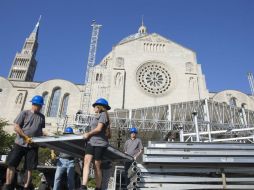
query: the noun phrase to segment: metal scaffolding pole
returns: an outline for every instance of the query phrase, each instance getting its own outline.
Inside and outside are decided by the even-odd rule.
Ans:
[[[212,140],[211,134],[210,121],[210,117],[208,105],[208,101],[209,100],[205,99],[204,110],[205,115],[205,119],[207,122],[207,129],[209,142],[213,141]]]
[[[196,142],[200,142],[199,129],[197,117],[197,112],[193,111],[195,112],[192,113],[194,118],[193,117],[195,127],[196,137]]]
[[[85,113],[89,113],[90,104],[91,100],[92,91],[93,83],[92,85],[93,80],[94,68],[96,57],[97,46],[99,35],[100,27],[103,25],[96,24],[96,22],[94,20],[91,26],[92,26],[92,33],[90,47],[89,52],[87,65],[85,79],[84,89],[84,93],[82,97],[81,106],[81,110]]]
[[[252,96],[254,96],[254,80],[253,75],[250,71],[248,74],[248,78],[251,91]]]

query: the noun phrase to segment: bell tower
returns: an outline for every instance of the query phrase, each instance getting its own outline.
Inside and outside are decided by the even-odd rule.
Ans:
[[[35,58],[38,46],[38,41],[39,25],[41,17],[41,15],[34,29],[28,38],[26,38],[24,45],[21,51],[21,52],[16,54],[10,71],[9,73],[8,80],[21,81],[33,81],[34,76],[37,64],[37,62]]]

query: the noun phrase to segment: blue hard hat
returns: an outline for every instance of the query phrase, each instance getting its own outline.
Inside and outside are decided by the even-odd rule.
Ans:
[[[66,129],[65,127],[64,134],[73,134],[74,133],[72,128],[71,127],[67,127]]]
[[[44,104],[44,100],[42,96],[38,95],[37,95],[33,97],[31,101],[33,105],[34,104],[43,106]]]
[[[130,133],[136,133],[137,135],[138,132],[136,128],[135,127],[131,127],[133,128],[130,128]]]
[[[109,105],[107,100],[103,98],[99,98],[99,100],[98,98],[92,106],[95,107],[96,105],[100,105],[103,106],[108,110],[112,109],[111,108]]]

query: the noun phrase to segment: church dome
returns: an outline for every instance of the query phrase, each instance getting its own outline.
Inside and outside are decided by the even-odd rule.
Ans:
[[[136,33],[131,35],[130,35],[122,39],[119,43],[119,44],[123,44],[123,43],[131,41],[142,37],[148,35],[146,32],[146,34]]]
[[[142,37],[148,35],[147,30],[147,29],[144,25],[142,20],[142,24],[139,28],[137,33],[130,35],[121,40],[119,43],[120,44],[134,40]]]

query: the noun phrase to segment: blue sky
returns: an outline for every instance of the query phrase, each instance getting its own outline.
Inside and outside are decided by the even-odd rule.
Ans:
[[[39,37],[39,48],[37,54],[38,65],[34,81],[43,81],[55,78],[62,78],[79,84],[83,83],[90,42],[91,29],[90,24],[93,19],[102,25],[96,62],[98,63],[122,38],[136,32],[141,23],[141,16],[144,15],[144,21],[150,33],[155,32],[184,46],[193,50],[197,53],[198,63],[202,65],[202,70],[205,75],[208,89],[213,92],[228,89],[240,90],[246,93],[250,93],[246,72],[254,72],[254,1],[250,0],[131,0],[110,0],[104,1],[72,0],[27,0],[23,1],[17,0],[0,0],[0,76],[7,76],[16,52],[21,50],[25,39],[33,29],[40,14],[42,15]]]

